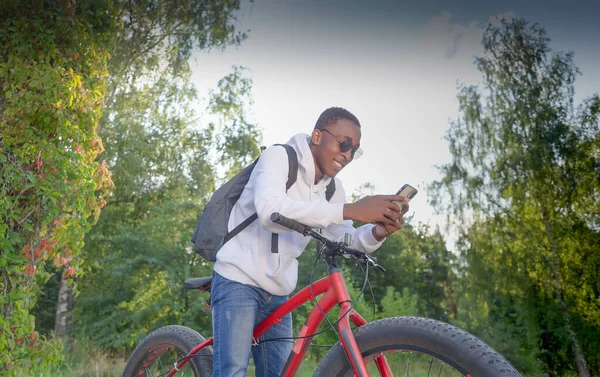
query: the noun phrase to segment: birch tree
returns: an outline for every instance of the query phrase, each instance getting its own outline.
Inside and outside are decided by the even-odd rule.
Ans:
[[[540,340],[542,350],[552,357],[541,357],[547,373],[560,375],[570,368],[577,370],[580,376],[591,376],[587,358],[597,359],[589,342],[582,345],[586,326],[596,332],[600,323],[600,283],[596,275],[600,264],[599,204],[600,182],[598,174],[600,142],[599,129],[600,99],[596,94],[577,107],[574,103],[574,84],[579,72],[574,63],[574,53],[550,53],[550,40],[541,26],[519,19],[486,28],[483,38],[484,56],[476,59],[476,64],[483,77],[481,86],[461,85],[458,97],[460,117],[451,123],[447,135],[453,160],[440,168],[445,177],[432,185],[434,201],[438,208],[456,216],[464,235],[463,251],[478,253],[482,267],[502,270],[492,276],[499,279],[492,288],[525,304],[527,292],[535,291],[541,301],[560,308],[560,321],[549,328],[550,335],[567,334],[563,345],[550,345]],[[491,275],[477,274],[467,266],[470,278],[490,279]]]

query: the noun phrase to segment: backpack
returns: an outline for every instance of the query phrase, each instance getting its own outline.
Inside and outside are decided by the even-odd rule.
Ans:
[[[216,190],[204,209],[191,240],[193,244],[193,250],[209,261],[216,262],[216,255],[222,246],[258,218],[257,212],[253,214],[238,225],[230,232],[228,232],[228,225],[231,211],[241,195],[250,178],[252,172],[260,157],[251,164],[245,168]],[[288,156],[289,168],[286,184],[286,193],[296,181],[298,170],[298,160],[296,151],[288,144],[275,144],[285,148]],[[335,192],[335,180],[332,178],[326,189],[326,200],[329,201]],[[271,252],[278,253],[278,234],[272,233]]]

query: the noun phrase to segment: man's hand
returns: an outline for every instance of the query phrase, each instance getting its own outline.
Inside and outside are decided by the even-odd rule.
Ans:
[[[393,201],[405,203],[407,207],[407,198],[396,195],[376,195],[374,196],[367,196],[354,203],[348,203],[344,205],[344,211],[343,215],[345,220],[348,219],[355,220],[367,223],[381,223],[382,226],[396,226],[404,213],[401,212],[397,204]]]
[[[373,228],[372,233],[374,237],[377,241],[380,241],[387,237],[398,230],[401,229],[404,222],[403,216],[409,209],[408,199],[402,196],[403,200],[400,201],[402,205],[399,214],[398,220],[393,224],[386,224],[378,222],[376,224]]]

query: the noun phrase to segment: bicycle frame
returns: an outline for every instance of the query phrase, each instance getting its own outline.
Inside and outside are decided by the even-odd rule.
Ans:
[[[314,301],[319,295],[323,295],[310,313],[305,323],[302,327],[297,339],[283,369],[281,376],[288,377],[294,377],[312,341],[310,334],[315,334],[323,321],[325,315],[331,311],[336,304],[340,306],[338,327],[341,343],[351,364],[356,376],[365,377],[369,376],[366,366],[352,332],[350,321],[357,327],[367,324],[366,320],[351,307],[351,299],[344,280],[339,268],[335,266],[330,269],[328,275],[306,287],[289,299],[281,306],[274,311],[253,330],[253,339],[259,339],[269,328],[278,323],[288,314],[309,301]],[[191,350],[187,355],[172,368],[168,376],[173,376],[194,355],[203,348],[213,344],[214,339],[211,337]],[[392,373],[385,356],[381,355],[374,359],[382,377],[392,377]]]

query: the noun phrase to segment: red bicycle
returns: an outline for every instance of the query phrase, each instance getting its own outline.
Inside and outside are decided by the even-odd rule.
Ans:
[[[308,285],[276,310],[254,329],[253,338],[259,340],[264,333],[286,315],[307,302],[318,300],[300,331],[281,375],[288,377],[295,375],[313,339],[326,316],[337,304],[339,308],[337,324],[340,341],[332,347],[320,362],[313,375],[318,377],[367,376],[444,376],[511,377],[520,376],[517,370],[502,356],[478,338],[452,325],[431,319],[415,317],[391,317],[369,323],[354,309],[343,277],[336,260],[341,256],[354,259],[367,267],[372,266],[382,269],[371,256],[348,247],[349,241],[341,242],[332,241],[307,226],[276,213],[271,216],[272,221],[316,239],[321,243],[321,255],[328,268],[328,276]],[[137,346],[127,363],[122,377],[194,376],[199,377],[210,377],[212,373],[212,350],[213,338],[206,339],[192,329],[181,326],[166,326],[151,333]],[[211,277],[186,279],[185,288],[210,291]],[[353,332],[351,323],[356,327]]]

